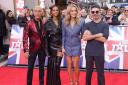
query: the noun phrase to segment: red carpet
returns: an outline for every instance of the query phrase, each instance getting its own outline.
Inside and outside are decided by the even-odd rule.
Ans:
[[[5,67],[1,67],[0,70],[0,85],[26,85],[26,75],[27,69],[25,68],[21,68]],[[122,73],[106,72],[105,73],[106,85],[128,85],[128,71],[127,73],[123,73],[122,71]],[[61,73],[62,85],[69,85],[69,81],[67,72],[64,70],[62,70]],[[33,85],[39,85],[38,80],[39,79],[38,76],[38,70],[36,69],[35,68],[34,73]],[[81,71],[80,76],[80,85],[85,85],[85,72],[83,71]],[[97,77],[95,72],[94,72],[92,80],[92,85],[98,85],[96,84],[97,82],[96,76]],[[46,79],[46,75],[45,73],[45,77]]]

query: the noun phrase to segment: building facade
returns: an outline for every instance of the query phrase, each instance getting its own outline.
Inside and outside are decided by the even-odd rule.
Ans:
[[[128,0],[109,0],[111,4],[112,3],[128,3]]]

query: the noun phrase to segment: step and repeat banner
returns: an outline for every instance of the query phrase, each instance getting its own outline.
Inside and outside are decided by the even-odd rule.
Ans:
[[[16,14],[18,15],[22,13],[25,1],[23,0],[15,0],[16,8]]]
[[[105,68],[108,69],[123,69],[128,70],[128,26],[110,26],[110,35],[107,42],[105,44]],[[25,28],[22,28],[17,25],[13,25],[12,28],[12,30],[10,40],[10,44],[8,60],[8,64],[19,65],[27,65],[27,60],[24,56],[23,47],[23,39],[22,41],[23,35],[23,29]],[[85,55],[85,50],[86,42],[82,41],[82,54],[80,58],[80,68],[86,68],[86,63],[85,65],[86,61],[85,57],[84,53]],[[62,67],[66,67],[67,66],[66,64],[66,60],[64,57],[61,64]],[[45,65],[47,65],[47,56],[46,59]],[[36,61],[35,65],[38,65],[38,61]]]

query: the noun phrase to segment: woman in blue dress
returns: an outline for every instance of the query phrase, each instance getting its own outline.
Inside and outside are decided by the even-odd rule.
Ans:
[[[68,6],[67,9],[67,14],[64,19],[62,23],[62,43],[63,47],[62,50],[64,54],[66,57],[67,64],[67,68],[69,76],[70,81],[70,85],[78,85],[79,83],[79,67],[80,55],[82,54],[81,47],[81,35],[85,21],[81,19],[80,20],[79,13],[79,9],[76,5],[72,4]],[[74,66],[74,70],[75,80],[73,80],[72,64]]]

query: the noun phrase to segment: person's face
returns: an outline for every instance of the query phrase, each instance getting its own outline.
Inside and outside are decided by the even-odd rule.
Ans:
[[[42,16],[45,16],[45,12],[43,8],[42,11]]]
[[[87,13],[85,9],[82,9],[81,12],[81,16],[87,16]]]
[[[119,9],[117,8],[115,8],[115,13],[119,13]]]
[[[24,14],[26,14],[28,10],[27,8],[24,8],[23,11]]]
[[[99,10],[101,11],[101,14],[105,15],[106,14],[106,10],[104,9]]]
[[[30,10],[27,10],[25,15],[28,16],[30,16]]]
[[[120,11],[121,13],[124,12],[124,8],[120,8]]]
[[[90,14],[93,19],[97,19],[101,17],[100,9],[98,8],[92,8],[90,12]]]
[[[127,15],[128,17],[128,8],[125,8],[124,12],[126,16]]]
[[[111,11],[112,10],[115,12],[116,7],[111,7]]]
[[[34,14],[35,18],[40,18],[42,14],[42,9],[38,8],[35,8],[34,10]]]
[[[11,12],[9,12],[8,17],[13,17],[13,13]]]
[[[76,18],[77,16],[77,12],[78,14],[77,9],[78,8],[72,7],[70,11],[70,15],[72,18]]]
[[[58,7],[53,7],[51,13],[53,17],[58,17],[59,13],[59,11]]]
[[[113,16],[113,12],[114,11],[110,10],[108,11],[107,12],[108,17],[109,16]]]
[[[62,10],[62,16],[65,16],[66,14],[66,9]]]

